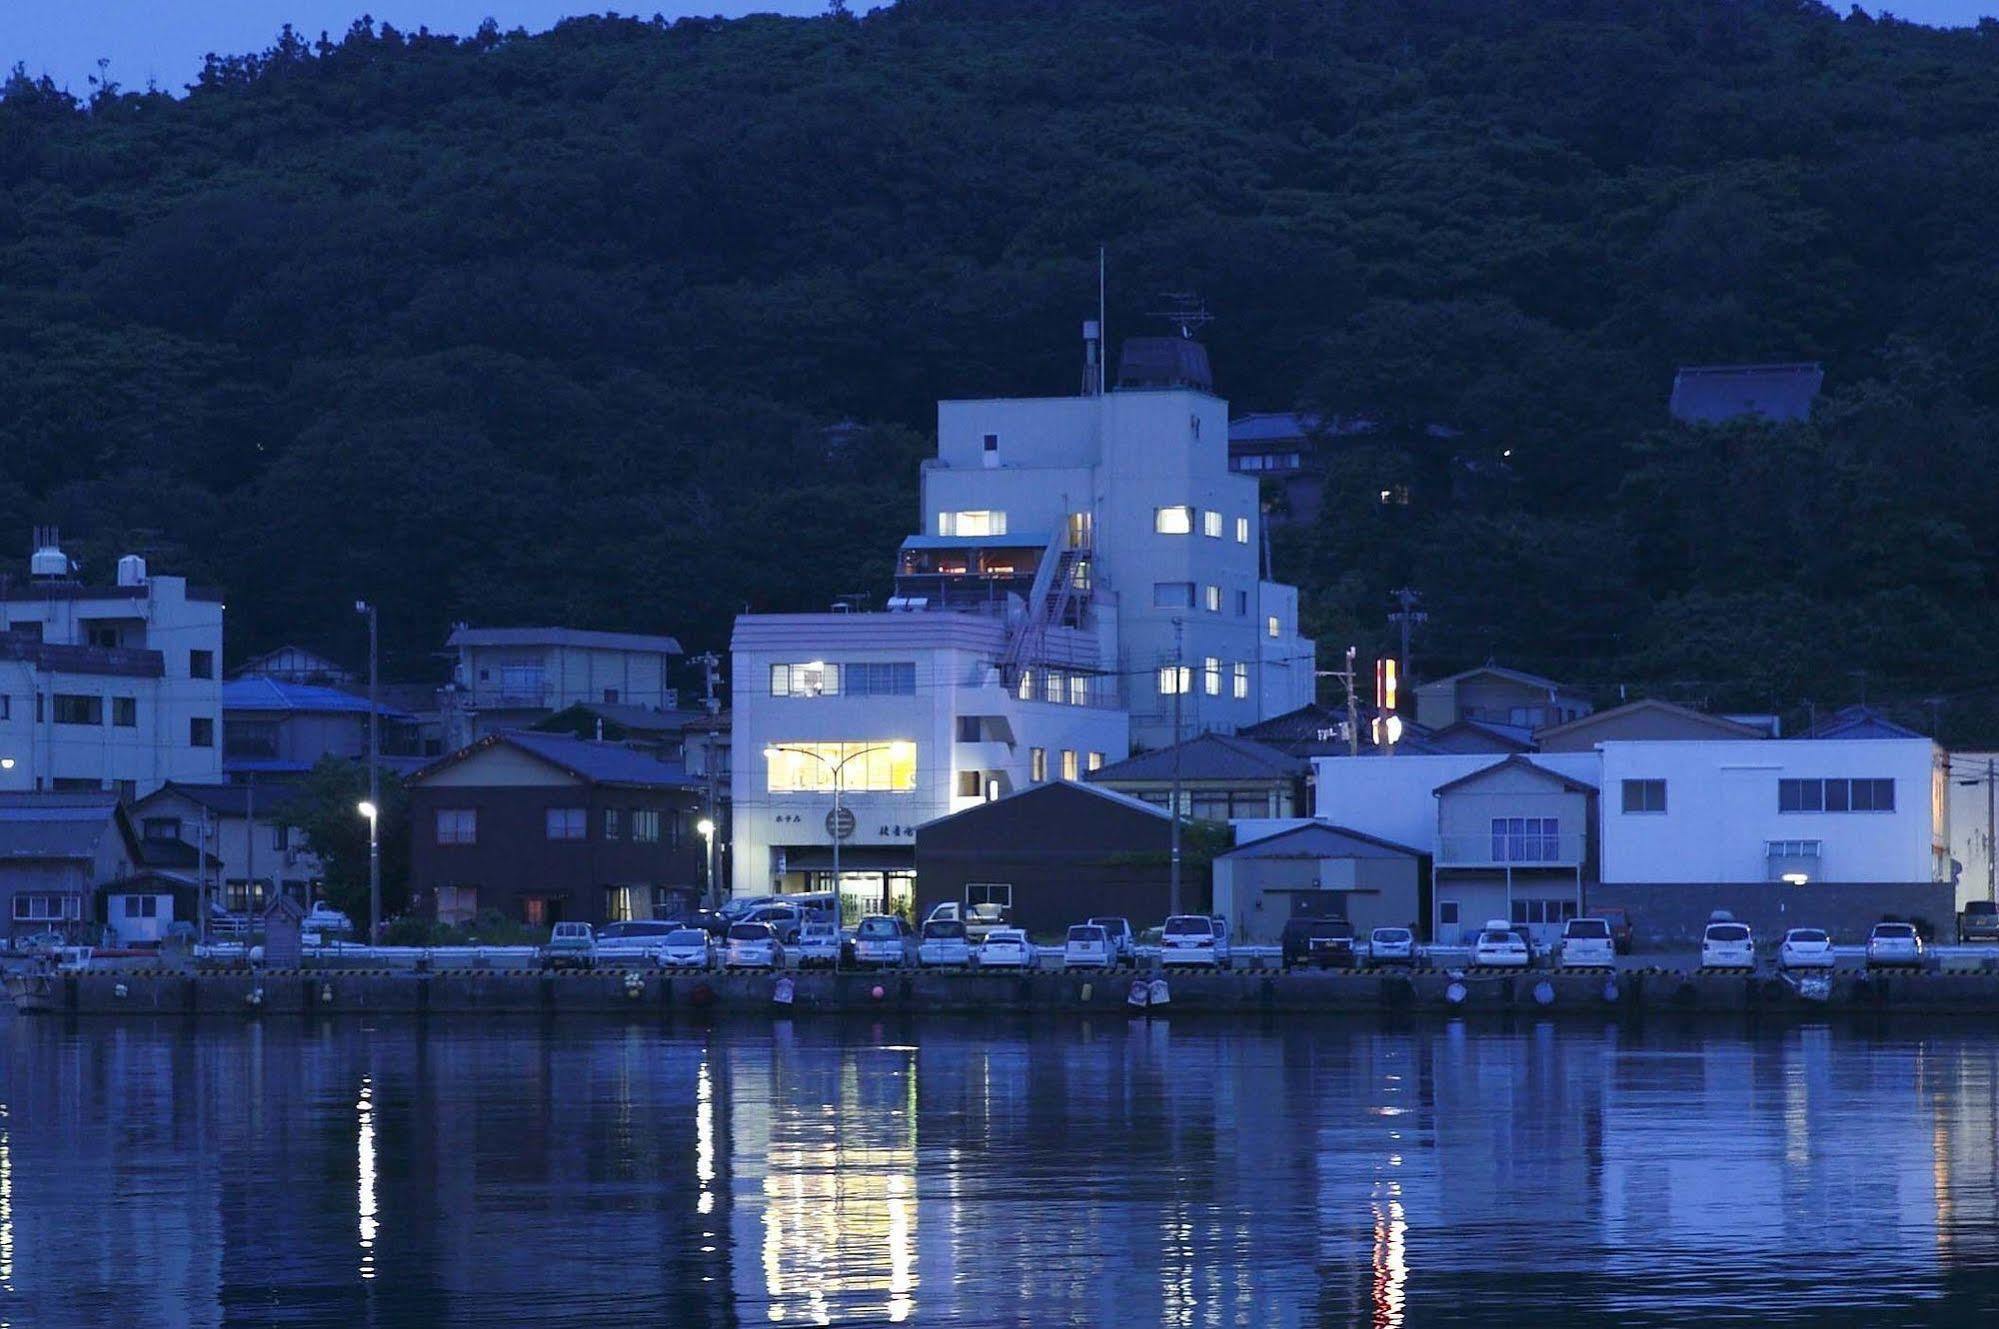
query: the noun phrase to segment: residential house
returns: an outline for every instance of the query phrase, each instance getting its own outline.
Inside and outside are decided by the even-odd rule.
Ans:
[[[1805,924],[1831,928],[1844,940],[1857,941],[1884,915],[1920,918],[1943,929],[1964,900],[1988,884],[1953,881],[1948,758],[1930,739],[1917,737],[1851,740],[1602,742],[1602,872],[1593,899],[1626,907],[1646,934],[1663,939],[1692,939],[1711,910],[1728,909],[1766,934]]]
[[[96,900],[98,889],[132,877],[141,863],[140,846],[129,817],[115,792],[32,792],[0,791],[0,906],[10,940],[54,930],[75,941],[95,943],[100,930]]]
[[[1605,741],[1646,741],[1751,740],[1773,736],[1771,729],[1730,717],[1712,715],[1658,699],[1642,699],[1538,729],[1534,737],[1536,746],[1543,752],[1584,752]]]
[[[1557,940],[1564,922],[1585,912],[1587,882],[1592,875],[1595,785],[1514,754],[1434,787],[1437,822],[1431,935],[1443,941],[1470,940],[1488,920],[1502,919],[1527,928],[1541,944]]]
[[[558,711],[586,702],[674,709],[678,693],[669,683],[672,660],[683,652],[671,636],[595,631],[559,627],[475,628],[459,623],[446,642],[458,655],[451,684],[444,692],[445,740],[456,749],[497,731],[533,726]]]
[[[50,531],[40,532],[28,579],[0,578],[0,791],[114,791],[129,800],[172,780],[213,781],[221,774],[219,667],[223,640],[223,604],[216,593],[190,589],[181,577],[151,576],[137,555],[120,559],[115,586],[81,582]]]
[[[234,782],[255,776],[292,780],[308,771],[326,755],[365,762],[369,748],[369,704],[365,697],[332,687],[280,681],[269,677],[238,677],[222,684],[224,775]],[[405,769],[413,769],[422,750],[413,716],[383,704],[376,707],[378,751]]]
[[[1812,739],[1836,740],[1914,739],[1924,737],[1920,732],[1894,720],[1880,710],[1864,704],[1846,706],[1827,716],[1815,719],[1802,737]]]
[[[1309,765],[1302,759],[1241,736],[1205,733],[1172,746],[1136,755],[1086,774],[1087,781],[1169,808],[1176,778],[1181,792],[1181,816],[1224,823],[1240,818],[1288,818],[1302,815],[1305,808],[1304,787]]]
[[[702,786],[679,764],[621,744],[527,731],[497,733],[427,765],[409,777],[413,906],[447,922],[463,922],[490,908],[536,928],[562,921],[606,922],[670,916],[698,902],[705,892],[703,842],[698,830]]]
[[[1239,737],[1251,739],[1297,757],[1471,753],[1507,753],[1534,750],[1534,743],[1511,728],[1489,725],[1477,720],[1461,720],[1435,730],[1405,717],[1400,737],[1393,747],[1375,744],[1367,707],[1358,712],[1358,741],[1349,745],[1347,717],[1343,708],[1314,704],[1237,731]]]
[[[325,656],[296,645],[287,645],[252,657],[241,664],[231,673],[233,678],[264,678],[286,683],[334,687],[347,687],[365,683],[365,678],[358,678],[353,670]]]
[[[1551,679],[1488,664],[1415,686],[1415,722],[1434,732],[1463,721],[1475,722],[1519,740],[1529,740],[1542,728],[1569,722],[1591,713],[1593,706],[1584,692]]]
[[[210,854],[208,873],[215,899],[234,914],[261,913],[278,892],[309,905],[318,895],[324,867],[296,823],[298,787],[273,780],[203,785],[170,782],[131,806],[131,815],[150,863],[194,874],[194,860],[174,865],[160,855],[177,847],[190,856],[198,851]]]
[[[1126,755],[1131,742],[1159,744],[1191,731],[1229,731],[1302,706],[1314,695],[1312,642],[1298,635],[1296,589],[1260,576],[1261,518],[1255,481],[1228,469],[1226,404],[1214,394],[1204,350],[1191,340],[1148,338],[1127,345],[1116,391],[1094,390],[1098,347],[1086,347],[1091,390],[1078,397],[940,402],[937,456],[922,467],[921,531],[902,541],[893,593],[880,613],[744,615],[732,639],[734,744],[753,757],[733,763],[734,886],[738,892],[831,888],[831,835],[844,834],[839,890],[858,901],[907,898],[915,826],[1031,785],[1070,778]]]
[[[1248,841],[1213,860],[1214,911],[1229,920],[1232,936],[1245,945],[1278,943],[1285,923],[1293,916],[1308,914],[1346,918],[1362,933],[1376,926],[1406,926],[1427,937],[1430,856],[1416,849],[1319,821],[1308,821],[1284,831]]]
[[[1024,788],[917,827],[915,839],[915,894],[909,913],[918,920],[939,902],[1006,904],[1016,925],[1043,935],[1060,935],[1068,925],[1099,915],[1128,917],[1137,930],[1161,921],[1169,913],[1171,824],[1165,810],[1103,787],[1060,780]],[[1183,883],[1182,908],[1189,913],[1209,908],[1210,890],[1205,872],[1189,872]]]
[[[1801,422],[1808,419],[1823,382],[1823,369],[1815,362],[1682,367],[1677,371],[1668,406],[1673,419],[1685,424],[1713,424],[1754,417],[1771,422]]]

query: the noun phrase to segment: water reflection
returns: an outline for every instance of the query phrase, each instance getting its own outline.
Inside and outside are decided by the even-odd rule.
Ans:
[[[1977,1034],[1888,1038],[1810,1027],[1752,1039],[1712,1030],[1304,1026],[1244,1029],[1197,1021],[1038,1026],[831,1027],[800,1020],[795,1027],[548,1024],[364,1028],[351,1022],[245,1029],[0,1023],[0,1326],[97,1326],[115,1304],[136,1324],[596,1325],[610,1304],[621,1321],[693,1325],[994,1322],[1264,1326],[1488,1324],[1515,1320],[1525,1288],[1560,1286],[1546,1322],[1971,1320],[1999,1308],[1999,1044]]]

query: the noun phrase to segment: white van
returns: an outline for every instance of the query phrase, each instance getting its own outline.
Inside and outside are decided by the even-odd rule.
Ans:
[[[1616,958],[1614,937],[1608,920],[1596,917],[1569,919],[1564,925],[1560,940],[1559,965],[1563,968],[1614,968]]]
[[[1232,968],[1226,920],[1218,917],[1185,914],[1168,917],[1162,929],[1160,967],[1192,966],[1211,967],[1224,970]]]

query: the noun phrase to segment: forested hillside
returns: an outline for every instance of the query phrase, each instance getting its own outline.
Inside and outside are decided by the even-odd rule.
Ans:
[[[1934,696],[1951,737],[1996,737],[1988,688],[1999,676],[1999,25],[1947,33],[1779,0],[911,0],[863,20],[571,21],[550,34],[441,39],[374,26],[214,62],[183,97],[105,87],[81,101],[16,75],[0,103],[0,545],[23,554],[31,522],[58,522],[98,574],[127,547],[228,590],[232,657],[291,639],[353,654],[355,596],[377,599],[395,673],[421,674],[454,618],[672,631],[693,647],[724,644],[735,611],[819,607],[844,591],[882,592],[940,396],[1073,391],[1099,242],[1109,247],[1113,331],[1140,331],[1161,290],[1197,290],[1218,317],[1206,340],[1234,409],[1366,413],[1385,428],[1336,462],[1324,521],[1279,539],[1278,573],[1302,584],[1325,655],[1386,640],[1386,591],[1407,583],[1426,593],[1425,673],[1493,657],[1589,684],[1792,714],[1869,695],[1923,715]],[[1683,430],[1664,411],[1676,364],[1820,359],[1827,390],[1810,426]],[[1408,482],[1412,503],[1383,507],[1379,490]]]

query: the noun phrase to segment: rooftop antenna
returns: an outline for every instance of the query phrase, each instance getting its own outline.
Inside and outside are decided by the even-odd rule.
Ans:
[[[1100,352],[1097,375],[1097,395],[1103,395],[1110,343],[1108,333],[1106,295],[1107,284],[1106,275],[1106,246],[1100,242],[1099,251],[1099,308],[1098,331]]]
[[[1152,312],[1149,316],[1164,319],[1176,328],[1181,338],[1191,340],[1205,326],[1215,320],[1203,302],[1194,292],[1161,292],[1161,298],[1167,307]]]

